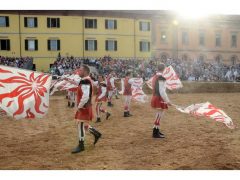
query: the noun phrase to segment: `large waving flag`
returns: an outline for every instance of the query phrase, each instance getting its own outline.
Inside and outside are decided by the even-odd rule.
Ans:
[[[51,87],[51,91],[50,94],[53,95],[54,93],[54,92],[58,91],[62,91],[67,90],[76,91],[79,83],[80,82],[80,78],[79,75],[75,74],[71,74],[73,75],[64,75],[58,80],[53,83],[52,83]]]
[[[163,73],[163,76],[166,80],[166,85],[167,89],[171,90],[176,89],[182,88],[183,86],[179,78],[174,70],[172,66],[167,66],[169,67],[166,67]],[[146,83],[148,86],[148,87],[152,89],[152,83],[153,77],[149,79]]]
[[[235,127],[233,124],[232,119],[228,116],[227,115],[223,110],[219,109],[214,106],[209,102],[204,102],[206,103],[193,104],[189,106],[184,108],[182,107],[175,106],[177,110],[184,113],[191,114],[195,116],[203,116],[208,117],[215,120],[215,121],[224,123],[228,128],[234,129]]]
[[[132,78],[133,82],[131,86],[132,91],[132,95],[133,99],[139,102],[145,103],[147,100],[147,96],[143,91],[142,89],[143,85],[143,79],[141,78]],[[121,79],[121,92],[120,90],[119,94],[123,94],[124,90],[124,79]]]
[[[52,76],[41,73],[20,69],[4,66],[0,66],[0,108],[9,116],[13,117],[17,119],[26,118],[39,118],[43,117],[47,113],[49,105],[49,92]]]

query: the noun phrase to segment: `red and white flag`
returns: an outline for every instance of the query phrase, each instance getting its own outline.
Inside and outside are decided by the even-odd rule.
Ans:
[[[77,91],[77,88],[81,78],[77,74],[74,74],[70,75],[63,75],[61,78],[51,85],[51,90],[50,94],[52,95],[55,93],[53,92],[60,91],[69,90],[73,91]]]
[[[143,85],[143,79],[141,78],[132,78],[133,82],[131,86],[132,92],[132,98],[137,101],[140,102],[145,103],[148,99],[147,95],[144,93],[142,89]],[[121,92],[120,90],[119,94],[123,94],[124,90],[124,79],[121,79]]]
[[[224,111],[218,108],[217,108],[210,103],[208,102],[204,102],[206,103],[193,104],[189,106],[184,108],[182,107],[175,106],[177,110],[184,113],[191,114],[195,116],[203,116],[208,117],[215,120],[215,121],[224,123],[228,128],[234,129],[235,127],[233,124],[232,119],[228,116],[227,115]]]
[[[49,105],[49,92],[52,76],[41,73],[20,69],[4,66],[0,66],[0,108],[5,111],[7,115],[13,117],[17,119],[26,118],[39,118],[43,117],[47,113]]]
[[[178,76],[174,70],[172,66],[167,66],[169,67],[166,67],[163,73],[163,76],[166,80],[166,85],[167,89],[171,90],[176,89],[182,88],[183,86]],[[152,89],[152,83],[153,77],[152,77],[145,83],[149,86],[148,87]]]

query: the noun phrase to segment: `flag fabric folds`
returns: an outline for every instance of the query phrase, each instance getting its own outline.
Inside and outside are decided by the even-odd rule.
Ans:
[[[142,89],[143,85],[143,79],[141,78],[132,78],[133,82],[131,86],[132,92],[132,98],[137,101],[140,102],[145,103],[148,99],[147,95],[144,93]],[[120,90],[119,94],[123,94],[124,90],[124,79],[121,79],[121,92]]]
[[[228,128],[233,129],[236,127],[234,126],[231,118],[222,110],[216,107],[209,102],[204,102],[206,103],[193,104],[189,106],[185,107],[180,107],[175,105],[176,109],[181,112],[184,113],[191,114],[195,116],[202,116],[210,118],[218,122],[221,122],[225,124]]]
[[[172,66],[167,66],[169,67],[166,67],[163,73],[163,76],[166,80],[166,85],[167,89],[172,90],[182,88],[183,86],[179,78],[174,70]],[[146,83],[151,90],[152,88],[152,83],[153,77],[151,77]]]
[[[75,74],[71,74],[73,75],[65,75],[63,76],[59,79],[55,81],[51,84],[51,88],[50,95],[52,95],[55,93],[53,92],[60,91],[69,90],[73,91],[77,91],[77,88],[80,81],[80,79],[79,75]]]
[[[35,72],[27,70],[15,68],[4,66],[0,66],[0,108],[9,116],[13,117],[17,119],[26,118],[39,118],[43,117],[47,113],[49,105],[49,93],[52,76],[42,73]]]

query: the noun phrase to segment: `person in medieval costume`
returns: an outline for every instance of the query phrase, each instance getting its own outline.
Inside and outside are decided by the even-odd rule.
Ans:
[[[97,121],[95,122],[101,122],[100,113],[102,113],[106,114],[106,120],[108,120],[108,118],[109,118],[111,114],[107,111],[108,110],[102,107],[103,103],[107,101],[107,86],[104,80],[104,76],[100,75],[98,77],[97,87],[96,98],[95,103],[96,101],[96,111]]]
[[[157,111],[156,113],[156,117],[154,122],[153,131],[153,135],[152,133],[153,138],[163,138],[165,137],[163,133],[160,132],[160,123],[163,118],[165,112],[168,108],[168,106],[171,106],[171,103],[167,95],[166,90],[166,80],[163,75],[163,72],[165,68],[165,65],[161,63],[161,64],[158,65],[158,71],[153,78],[152,83],[153,90],[152,91],[151,107],[155,109]]]
[[[101,133],[99,132],[89,124],[92,121],[93,117],[92,102],[92,98],[93,86],[91,78],[89,77],[90,71],[89,67],[85,65],[82,65],[79,70],[79,75],[81,78],[81,80],[77,89],[77,111],[75,115],[75,119],[77,123],[78,132],[79,136],[79,143],[76,148],[71,152],[73,153],[77,153],[81,152],[85,150],[84,146],[85,138],[85,131],[89,131],[94,137],[94,145],[96,144],[101,136]]]

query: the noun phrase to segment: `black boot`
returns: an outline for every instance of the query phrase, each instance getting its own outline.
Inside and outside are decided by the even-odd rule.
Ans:
[[[119,99],[119,97],[117,96],[114,97],[117,99]]]
[[[90,128],[89,129],[90,133],[94,135],[95,140],[94,141],[94,145],[97,143],[102,134],[92,127]]]
[[[164,134],[160,132],[160,129],[158,129],[158,133],[162,136],[164,136]]]
[[[108,111],[106,114],[106,120],[108,120],[108,119],[111,115]]]
[[[68,107],[70,107],[70,102],[68,102]]]
[[[128,112],[124,112],[124,117],[129,117],[129,116]]]
[[[132,113],[131,115],[129,111],[127,111],[128,116],[133,116]]]
[[[113,104],[110,102],[108,102],[108,106],[111,107],[113,107]]]
[[[72,108],[75,107],[75,103],[72,103],[72,107],[71,105]]]
[[[102,122],[101,121],[100,117],[97,117],[96,123]]]
[[[72,151],[72,154],[78,153],[85,150],[84,145],[84,141],[79,141],[79,145]]]
[[[153,133],[152,137],[155,138],[165,138],[163,134],[162,136],[159,132],[159,129],[155,128],[153,128]]]

